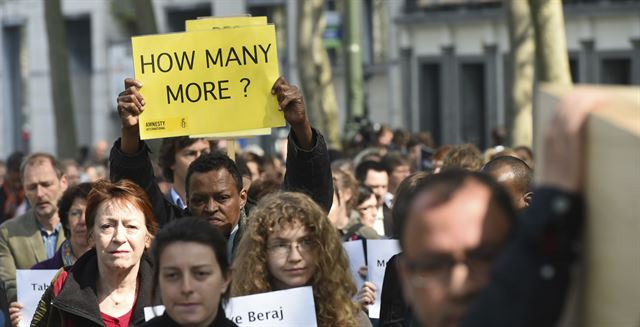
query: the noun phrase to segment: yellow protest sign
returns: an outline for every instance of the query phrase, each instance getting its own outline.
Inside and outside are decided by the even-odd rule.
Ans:
[[[263,25],[159,35],[132,37],[132,44],[135,76],[143,85],[141,92],[145,99],[145,111],[140,117],[140,139],[146,139],[188,135],[217,133],[285,126],[284,117],[279,111],[276,97],[271,94],[271,87],[279,75],[275,33],[274,25]]]
[[[239,27],[246,26],[263,25],[267,25],[267,17],[263,16],[254,17],[246,16],[240,16],[236,17],[204,17],[193,20],[187,20],[185,24],[187,32],[200,30],[204,30]],[[215,139],[238,138],[266,135],[271,135],[271,128],[264,128],[262,129],[258,129],[239,131],[228,133],[217,133],[198,135],[191,135],[190,138],[211,138]]]
[[[204,17],[194,20],[187,20],[185,23],[185,29],[187,32],[192,31],[225,28],[229,28],[260,25],[267,25],[267,17],[263,16],[252,17],[246,16],[240,16],[236,17]]]
[[[216,133],[204,134],[194,135],[190,135],[190,138],[201,138],[220,139],[243,138],[264,135],[270,135],[272,130],[269,128],[262,128],[264,129],[259,129],[243,130],[234,132]]]

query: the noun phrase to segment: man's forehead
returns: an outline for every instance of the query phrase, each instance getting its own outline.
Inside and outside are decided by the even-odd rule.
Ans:
[[[386,171],[378,171],[370,169],[367,173],[365,180],[365,181],[369,182],[378,181],[382,181],[387,180],[388,176]]]
[[[203,149],[210,149],[210,145],[206,140],[200,139],[189,145],[182,148],[179,148],[178,151],[186,150]]]
[[[410,166],[405,164],[402,164],[397,166],[392,170],[395,172],[404,172],[410,170]]]
[[[237,187],[234,179],[230,172],[224,168],[220,168],[220,169],[208,171],[209,172],[195,172],[191,175],[190,180],[189,186],[191,189],[195,188],[205,188],[209,190],[214,191],[212,190],[220,191],[221,188],[224,189],[235,187],[237,192]],[[199,189],[199,191],[204,191],[201,189]]]
[[[53,166],[49,161],[44,160],[42,161],[38,161],[28,165],[24,169],[24,174],[23,178],[26,180],[37,177],[33,175],[38,175],[39,178],[46,177],[52,179],[57,179],[57,175],[55,170]]]
[[[490,192],[488,188],[477,183],[464,183],[466,184],[457,190],[446,199],[436,190],[422,192],[412,201],[408,215],[409,221],[418,224],[433,228],[457,224],[461,221],[471,219],[477,219],[485,214],[489,205],[490,199]]]
[[[424,192],[415,198],[408,214],[408,220],[405,234],[408,242],[415,244],[421,244],[430,248],[442,250],[460,248],[471,248],[479,246],[483,241],[500,242],[508,230],[506,217],[500,218],[501,213],[491,202],[491,192],[489,188],[476,182],[466,182],[464,186],[453,193],[451,197],[444,202],[433,192]],[[492,231],[493,227],[501,230]],[[411,242],[411,238],[418,243]]]

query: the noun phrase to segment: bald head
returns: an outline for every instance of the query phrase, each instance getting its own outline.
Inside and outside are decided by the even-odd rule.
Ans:
[[[532,176],[532,169],[522,160],[512,156],[501,156],[489,161],[480,171],[493,177],[496,181],[504,186],[510,193],[515,205],[517,209],[522,209],[528,205],[531,196],[530,191]]]

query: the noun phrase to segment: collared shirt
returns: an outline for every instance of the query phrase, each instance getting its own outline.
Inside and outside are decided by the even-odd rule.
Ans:
[[[378,207],[378,209],[376,219],[374,223],[373,228],[379,235],[385,235],[384,220],[383,205],[382,205]]]
[[[56,246],[59,235],[62,228],[62,224],[60,223],[57,224],[52,232],[50,234],[38,221],[38,226],[42,237],[46,253],[48,259],[52,258],[55,254],[56,250]]]
[[[239,229],[239,224],[236,224],[232,230],[230,234],[229,238],[227,242],[227,254],[230,262],[232,261],[233,257],[233,246],[235,238]]]
[[[178,207],[183,210],[186,209],[186,205],[177,192],[173,186],[172,186],[170,190],[170,194],[171,202]]]
[[[391,193],[387,192],[383,198],[384,204],[385,206],[386,204],[387,208],[391,208],[393,207],[394,195]]]

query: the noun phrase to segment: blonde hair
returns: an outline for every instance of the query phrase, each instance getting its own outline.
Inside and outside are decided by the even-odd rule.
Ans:
[[[323,211],[314,201],[304,194],[288,192],[281,192],[266,196],[252,212],[247,228],[240,242],[233,267],[235,272],[242,272],[235,275],[232,284],[232,296],[240,296],[272,291],[272,276],[268,269],[267,254],[267,242],[276,224],[284,226],[298,223],[305,227],[310,237],[316,244],[313,254],[316,258],[314,274],[309,282],[312,287],[317,310],[316,314],[318,326],[355,326],[356,322],[355,318],[359,312],[359,307],[351,300],[357,291],[349,270],[349,264],[336,230]]]

